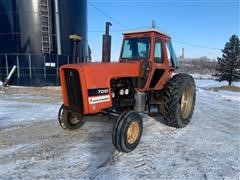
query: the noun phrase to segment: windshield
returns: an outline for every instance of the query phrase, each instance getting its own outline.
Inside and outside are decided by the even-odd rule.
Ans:
[[[138,58],[144,59],[149,57],[150,51],[150,37],[142,37],[138,38],[128,38],[124,40],[122,53],[121,56],[122,59],[140,59]]]

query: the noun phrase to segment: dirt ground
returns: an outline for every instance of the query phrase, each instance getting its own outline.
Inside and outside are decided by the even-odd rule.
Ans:
[[[61,96],[59,88],[16,88],[12,87],[1,91],[1,111],[0,124],[1,130],[0,137],[0,179],[125,179],[220,179],[238,179],[240,174],[240,145],[239,141],[240,137],[240,127],[239,102],[223,98],[218,96],[219,92],[209,91],[199,88],[197,92],[197,100],[194,115],[191,122],[186,128],[180,129],[171,128],[161,123],[161,118],[154,119],[144,115],[144,128],[142,140],[136,150],[128,154],[120,153],[114,149],[111,140],[111,136],[114,119],[100,115],[86,117],[87,122],[81,129],[73,131],[64,131],[59,125],[57,119],[57,109],[61,104]],[[29,117],[28,112],[38,114],[33,118]],[[46,108],[43,112],[42,106]],[[53,108],[47,108],[53,106]]]
[[[235,86],[231,86],[227,85],[229,86],[223,86],[214,88],[213,90],[217,91],[222,90],[226,90],[236,92],[240,92],[240,87]]]

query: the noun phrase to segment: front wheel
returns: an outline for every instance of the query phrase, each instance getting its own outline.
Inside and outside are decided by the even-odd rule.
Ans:
[[[196,93],[196,89],[194,79],[190,75],[182,73],[181,73],[172,77],[167,84],[164,91],[164,117],[168,125],[174,127],[180,128],[184,127],[190,122],[193,112],[195,104]]]
[[[62,105],[59,110],[58,117],[59,123],[62,128],[66,130],[72,130],[80,128],[85,122],[83,119],[83,117],[76,113],[71,112],[67,111],[65,107],[63,106],[65,105]]]
[[[125,152],[127,153],[133,151],[138,145],[140,141],[142,133],[143,125],[142,118],[137,112],[133,111],[126,111],[122,113],[117,120],[113,128],[112,137],[113,144],[116,149],[121,152]]]

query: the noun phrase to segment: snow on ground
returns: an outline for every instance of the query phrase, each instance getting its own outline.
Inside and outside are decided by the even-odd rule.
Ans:
[[[0,95],[1,99],[0,104],[1,109],[0,114],[0,129],[11,126],[15,126],[36,122],[53,119],[56,118],[56,114],[58,111],[58,109],[61,104],[60,102],[56,103],[51,103],[52,101],[46,96],[43,95],[45,94],[40,95],[36,95],[36,93],[34,93],[26,94],[27,89],[26,91],[26,87],[23,87],[25,91],[21,92],[23,90],[18,88],[20,87],[12,87],[15,89],[20,92],[16,93],[12,94],[13,93],[8,93],[8,90],[4,90],[0,91]],[[35,90],[35,88],[30,88],[30,92]]]
[[[83,179],[180,179],[238,179],[240,174],[240,106],[239,93],[226,91],[222,91],[214,92],[211,88],[223,85],[211,80],[197,80],[197,96],[194,114],[191,122],[186,128],[180,129],[171,128],[161,123],[161,118],[154,119],[144,115],[144,130],[140,145],[133,152],[126,154],[115,151],[111,141],[111,131],[115,120],[100,115],[87,117],[87,121],[81,129],[74,131],[65,131],[60,128],[57,121],[57,112],[61,102],[60,93],[33,93],[32,89],[28,94],[26,91],[9,89],[5,92],[1,91],[1,105],[0,124],[1,132],[0,144],[1,148],[0,155],[0,179]]]
[[[216,87],[225,86],[229,84],[225,81],[220,82],[212,80],[195,80],[196,84],[198,88],[209,89],[214,88],[212,87]],[[233,85],[236,86],[240,87],[240,82],[233,82]]]
[[[197,88],[197,92],[201,94],[202,95],[207,93],[211,98],[219,98],[224,99],[230,101],[236,101],[236,102],[239,108],[240,98],[240,94],[239,92],[235,92],[227,91],[222,90],[218,92],[214,92],[212,89],[212,88],[217,87],[225,86],[228,84],[225,82],[219,82],[211,80],[197,80],[196,83]],[[236,82],[232,85],[240,87],[240,82]]]
[[[2,108],[1,106],[0,119],[1,129],[6,127],[22,125],[27,123],[31,123],[48,120],[56,118],[56,114],[61,103],[57,104],[51,104],[30,102],[23,102],[22,100],[26,98],[26,94],[18,94],[12,97],[4,96],[2,100],[3,100],[4,103]],[[28,96],[27,99],[29,100],[33,100],[33,101],[43,97]]]
[[[208,80],[212,79],[213,79],[213,78],[212,74],[205,74],[193,73],[195,74],[190,74],[196,79],[205,79],[203,80],[210,79]]]

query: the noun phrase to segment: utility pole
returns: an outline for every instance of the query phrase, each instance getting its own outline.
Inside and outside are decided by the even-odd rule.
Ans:
[[[182,48],[182,52],[181,59],[182,63],[184,60],[184,48]]]

